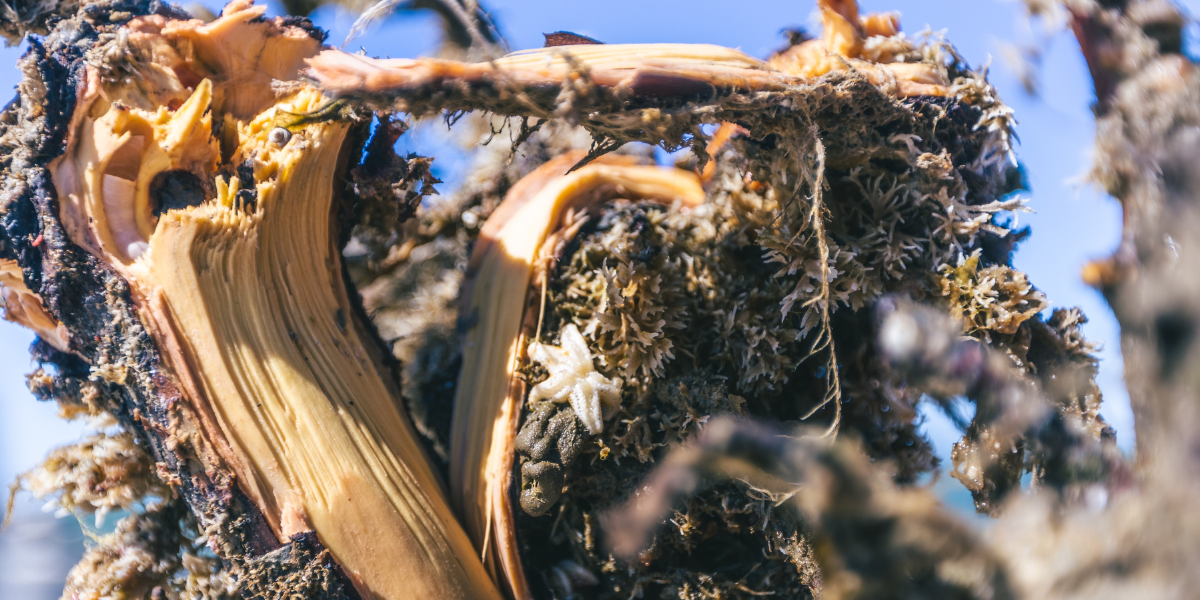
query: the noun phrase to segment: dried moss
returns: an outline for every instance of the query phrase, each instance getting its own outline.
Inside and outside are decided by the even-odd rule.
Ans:
[[[1024,274],[1006,265],[992,265],[980,268],[979,263],[981,250],[977,250],[968,257],[960,256],[957,265],[942,265],[939,270],[940,274],[941,293],[948,301],[952,316],[962,321],[965,332],[987,338],[989,330],[1007,335],[1015,333],[1021,324],[1043,311],[1048,305],[1045,295],[1033,288]]]
[[[5,38],[6,46],[14,46],[21,42],[25,35],[30,33],[44,35],[49,31],[55,21],[75,13],[81,3],[76,1],[48,0],[15,0],[0,2],[0,36]]]
[[[98,528],[111,510],[133,510],[147,495],[159,498],[173,498],[175,493],[155,475],[152,459],[136,443],[133,435],[127,432],[111,434],[102,431],[91,435],[78,443],[55,449],[40,466],[19,476],[16,485],[22,485],[40,499],[48,499],[48,507],[59,509],[63,514],[76,511],[85,514],[95,514]]]
[[[888,463],[894,482],[908,484],[938,466],[931,447],[919,431],[918,406],[933,389],[893,377],[875,349],[873,307],[887,293],[908,296],[964,315],[965,330],[1006,354],[1033,384],[1056,390],[1061,418],[1088,423],[1093,440],[1101,434],[1093,357],[1067,312],[1042,320],[1045,298],[1009,265],[1011,250],[1026,233],[1009,229],[1006,213],[1022,209],[1020,172],[1011,159],[1011,113],[981,74],[969,70],[942,39],[875,39],[871,51],[942,66],[953,83],[953,97],[896,100],[851,74],[836,73],[787,94],[717,98],[645,110],[592,94],[559,95],[555,114],[579,123],[594,136],[593,148],[615,147],[632,138],[674,148],[690,142],[701,164],[710,156],[699,123],[732,120],[745,131],[717,151],[706,204],[690,210],[619,201],[593,215],[553,252],[541,339],[553,344],[568,322],[583,330],[603,375],[625,379],[621,407],[598,436],[549,424],[571,415],[568,408],[531,403],[517,444],[522,464],[514,474],[547,517],[518,515],[526,565],[546,597],[616,598],[638,593],[655,597],[747,597],[768,589],[802,598],[820,586],[806,524],[795,513],[775,507],[780,498],[742,483],[725,483],[688,499],[641,560],[626,564],[607,555],[596,522],[599,514],[624,500],[673,445],[695,434],[716,414],[748,415],[791,424],[806,419],[858,440],[872,459]],[[491,149],[468,185],[449,202],[420,208],[421,223],[450,222],[440,244],[453,237],[459,270],[477,217],[486,215],[519,170],[502,164]],[[1075,475],[1049,476],[1056,449],[1043,434],[1017,460],[998,463],[980,498],[991,508],[1027,470],[1066,485]],[[415,112],[462,105],[539,116],[475,89],[404,101]],[[580,145],[562,131],[537,133],[516,162],[534,166],[558,149]],[[446,292],[437,335],[409,357],[410,364],[431,365],[420,356],[448,356],[452,305]],[[963,446],[982,449],[987,410]],[[538,365],[525,364],[521,375],[533,385],[546,376]],[[458,367],[443,360],[435,369],[439,382]],[[440,238],[418,235],[402,254]],[[411,280],[397,289],[416,295],[423,286]],[[384,320],[419,316],[409,307]],[[453,390],[446,390],[432,404],[444,408]],[[427,289],[449,289],[447,277]],[[553,489],[562,477],[561,499]]]
[[[195,521],[181,502],[169,502],[153,506],[144,513],[130,515],[117,524],[116,531],[100,538],[68,575],[63,597],[82,600],[99,600],[111,598],[140,598],[182,600],[235,600],[240,598],[235,581],[210,551],[204,549],[204,540],[195,529]]]
[[[79,442],[53,450],[41,465],[19,476],[11,488],[14,495],[23,488],[45,502],[48,509],[57,509],[59,518],[72,515],[82,520],[94,514],[96,528],[103,527],[105,516],[115,511],[125,514],[112,533],[96,537],[81,560],[68,575],[63,597],[82,599],[135,598],[206,600],[240,600],[236,574],[212,552],[194,517],[178,493],[181,482],[152,457],[134,433],[121,428],[108,411],[118,405],[109,384],[78,379],[70,371],[53,376],[40,369],[28,377],[31,391],[42,400],[56,400],[64,418],[85,417],[96,431]],[[38,342],[34,356],[54,351]],[[66,365],[74,364],[69,358],[60,357]]]
[[[614,598],[635,591],[661,597],[750,597],[757,588],[726,575],[731,572],[770,574],[772,589],[817,590],[803,521],[773,508],[776,499],[745,484],[729,484],[691,496],[675,521],[664,526],[639,560],[616,568],[591,531],[597,515],[630,495],[673,443],[684,440],[711,416],[732,412],[786,423],[807,419],[859,440],[871,458],[890,463],[895,482],[912,482],[938,465],[927,440],[917,432],[923,388],[890,377],[874,346],[873,305],[885,294],[900,294],[938,305],[963,317],[965,330],[1008,354],[1034,385],[1053,382],[1067,364],[1079,375],[1071,386],[1058,386],[1063,405],[1097,423],[1093,360],[1067,317],[1042,322],[1046,299],[1009,265],[1010,250],[1025,233],[1007,229],[1005,212],[1022,209],[1019,172],[1010,159],[1010,114],[981,75],[969,72],[938,39],[921,46],[895,46],[928,61],[943,61],[955,75],[955,98],[920,98],[897,102],[846,81],[796,97],[803,109],[762,117],[736,116],[745,133],[720,152],[708,204],[692,210],[617,202],[593,217],[563,249],[549,279],[544,338],[552,340],[567,322],[586,331],[604,374],[628,378],[620,410],[600,435],[583,441],[581,457],[564,466],[565,487],[558,506],[540,520],[522,515],[522,536],[532,572],[542,573],[547,595],[564,598],[568,591],[552,573],[563,555],[599,579],[587,597]],[[986,465],[989,475],[971,484],[989,512],[1029,469],[1043,469],[1055,451],[1040,438],[1007,460],[978,453],[987,445],[987,409],[960,444]]]

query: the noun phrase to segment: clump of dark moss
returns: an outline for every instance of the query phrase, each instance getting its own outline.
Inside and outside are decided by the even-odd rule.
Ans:
[[[887,463],[896,483],[911,483],[938,465],[929,443],[919,432],[918,406],[930,391],[890,375],[876,348],[873,307],[886,294],[898,294],[938,306],[962,319],[964,332],[1004,352],[1034,385],[1057,388],[1062,418],[1097,423],[1094,360],[1066,314],[1042,321],[1046,298],[1009,264],[1011,249],[1025,234],[1005,227],[1007,212],[1021,209],[1019,172],[1008,156],[1009,116],[983,78],[954,61],[956,97],[894,100],[851,86],[817,100],[802,123],[748,119],[740,124],[747,132],[719,151],[706,205],[691,209],[618,201],[601,210],[564,246],[548,279],[544,339],[553,340],[568,323],[584,331],[603,375],[624,378],[621,407],[597,437],[583,436],[578,457],[562,464],[563,495],[544,518],[520,515],[521,538],[529,572],[541,574],[546,597],[706,597],[737,598],[772,591],[802,598],[820,587],[804,523],[775,497],[742,482],[725,483],[691,496],[633,564],[607,555],[597,516],[629,498],[672,445],[686,441],[716,415],[748,416],[789,425],[805,422],[824,425],[830,433],[857,438],[871,459]],[[1032,440],[992,468],[975,491],[982,510],[993,510],[1025,472],[1053,463],[1051,446]],[[978,452],[988,440],[970,433],[988,429],[983,414],[961,444],[961,453]],[[1075,374],[1070,384],[1055,383],[1065,367]],[[524,374],[532,384],[543,376],[531,365]],[[553,407],[526,407],[547,419]],[[951,52],[935,41],[924,53]],[[592,573],[592,580],[560,574],[577,571]]]
[[[778,390],[796,366],[789,359],[803,353],[798,330],[777,307],[791,290],[762,259],[751,230],[740,222],[731,207],[712,204],[685,213],[657,206],[624,204],[603,215],[592,228],[586,227],[563,269],[550,280],[547,329],[552,332],[567,322],[574,322],[595,341],[603,373],[628,377],[636,388],[644,388],[652,381],[700,364],[712,365],[716,373],[732,379],[731,386],[739,392]]]
[[[601,435],[578,445],[578,456],[566,464],[562,499],[544,518],[518,513],[523,557],[547,597],[625,598],[630,596],[675,598],[734,597],[770,591],[792,598],[808,598],[818,577],[811,549],[790,508],[778,509],[779,497],[740,483],[719,484],[685,500],[632,566],[608,556],[599,517],[606,510],[620,503],[669,448],[692,437],[715,415],[746,415],[745,400],[727,391],[724,379],[699,370],[660,379],[641,393],[641,400],[625,403]],[[540,412],[554,409],[539,402]],[[571,573],[587,573],[590,577],[571,577]],[[567,407],[556,414],[570,413]]]
[[[748,598],[767,591],[796,598],[819,593],[820,580],[806,523],[773,493],[736,481],[710,487],[689,498],[659,530],[652,544],[635,562],[622,562],[606,552],[598,515],[627,500],[672,445],[687,441],[718,415],[750,416],[787,427],[810,422],[832,435],[856,438],[872,461],[884,464],[895,484],[908,485],[938,466],[931,447],[919,430],[921,402],[950,399],[888,370],[876,346],[874,306],[887,295],[905,296],[961,317],[964,331],[1010,358],[1021,379],[1057,398],[1057,420],[1098,439],[1104,429],[1096,411],[1095,362],[1068,312],[1043,320],[1046,298],[1011,266],[1010,253],[1027,232],[1011,230],[1008,214],[1022,209],[1020,172],[1011,156],[1011,115],[981,73],[970,70],[940,38],[917,41],[900,36],[874,41],[871,50],[944,69],[952,95],[898,99],[853,73],[834,73],[792,89],[753,96],[725,95],[646,110],[628,104],[589,105],[585,95],[564,99],[563,109],[593,135],[596,154],[634,140],[674,147],[691,143],[699,165],[715,159],[706,204],[689,209],[619,201],[598,210],[560,247],[548,268],[544,322],[537,338],[553,344],[568,323],[582,330],[602,376],[623,379],[621,404],[597,436],[564,425],[571,411],[565,404],[528,403],[513,476],[529,514],[517,513],[525,567],[544,597]],[[1017,449],[972,486],[981,510],[992,511],[1028,470],[1058,487],[1087,476],[1086,469],[1060,468],[1052,427],[1011,442]],[[490,212],[514,170],[498,162],[471,175],[485,192],[479,203],[450,202],[446,221],[465,228]],[[992,412],[982,406],[955,456],[984,455]],[[743,131],[727,145],[710,147],[702,123],[729,122]],[[444,349],[444,333],[419,346],[409,364],[435,364],[420,357]],[[399,263],[434,238],[419,235],[393,249]],[[547,375],[537,364],[522,364],[520,374],[531,385]],[[439,329],[448,333],[453,312],[446,294]],[[555,136],[539,134],[534,156],[554,146]],[[453,389],[426,398],[445,407]],[[456,235],[460,259],[472,236]],[[439,382],[456,366],[438,362]],[[477,107],[508,110],[479,97]],[[424,389],[415,377],[405,390]]]

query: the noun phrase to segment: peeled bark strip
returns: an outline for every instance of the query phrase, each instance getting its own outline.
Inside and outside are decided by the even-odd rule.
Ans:
[[[2,298],[5,319],[23,325],[36,333],[40,339],[60,351],[69,351],[69,333],[64,326],[48,314],[39,296],[26,287],[20,265],[14,260],[0,259],[0,298]]]
[[[854,29],[849,27],[853,41],[840,38],[844,33],[836,27],[827,27],[825,39],[804,43],[766,62],[733,49],[704,44],[578,44],[520,51],[486,63],[467,63],[442,59],[376,59],[329,49],[312,60],[310,72],[323,88],[340,94],[412,98],[411,104],[418,105],[422,100],[473,88],[494,89],[504,101],[504,89],[552,92],[582,74],[591,83],[617,95],[632,98],[700,96],[716,93],[779,92],[833,71],[857,71],[877,85],[893,84],[899,96],[946,95],[947,81],[928,65],[907,63],[881,63],[857,58],[862,43]],[[897,33],[894,26],[885,36]]]
[[[105,406],[154,449],[161,475],[184,493],[215,550],[232,564],[245,596],[270,596],[307,589],[310,596],[381,598],[499,598],[446,501],[443,490],[405,414],[382,350],[345,283],[339,254],[346,171],[361,153],[369,125],[296,78],[304,60],[320,51],[322,38],[306,22],[261,18],[266,8],[246,3],[229,4],[220,19],[206,25],[157,4],[102,3],[59,25],[44,45],[33,41],[19,100],[5,111],[5,258],[21,266],[25,287],[38,293],[47,310],[37,314],[38,296],[12,284],[9,304],[29,308],[23,313],[43,334],[59,350],[60,376],[104,379]]]
[[[377,59],[330,49],[309,60],[307,74],[327,93],[421,116],[446,111],[486,110],[501,115],[547,120],[557,118],[584,125],[597,139],[589,160],[630,140],[669,144],[689,133],[701,114],[708,121],[763,118],[763,113],[789,112],[794,98],[807,92],[818,95],[839,84],[864,83],[893,98],[948,97],[954,76],[944,64],[901,57],[905,45],[879,44],[868,48],[864,40],[895,37],[900,27],[894,15],[859,15],[856,1],[824,0],[818,1],[825,27],[823,38],[796,45],[764,62],[736,50],[708,44],[579,44],[518,51],[492,61],[473,63],[442,59]],[[699,134],[695,148],[704,157]],[[521,139],[529,134],[527,121]]]

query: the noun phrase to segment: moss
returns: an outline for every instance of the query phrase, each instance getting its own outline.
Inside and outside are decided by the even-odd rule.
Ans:
[[[127,432],[111,434],[102,431],[86,437],[83,441],[54,450],[40,466],[19,476],[17,484],[25,486],[39,499],[48,499],[48,507],[57,508],[64,512],[78,511],[84,514],[95,514],[98,528],[111,510],[132,510],[144,497],[171,498],[175,493],[156,475],[152,460],[137,444],[133,435]]]
[[[0,5],[0,36],[5,37],[5,46],[16,46],[28,33],[46,35],[54,22],[76,12],[81,3],[75,1],[43,0],[28,1],[6,2]]]
[[[63,596],[82,599],[131,598],[209,600],[239,600],[238,568],[231,570],[207,547],[208,539],[180,496],[181,482],[163,463],[157,463],[134,433],[121,428],[108,411],[120,406],[111,384],[78,379],[69,367],[76,363],[69,357],[59,357],[68,368],[54,376],[40,368],[28,377],[29,388],[39,400],[56,400],[63,418],[85,417],[96,431],[77,443],[54,449],[38,467],[20,475],[13,485],[13,494],[23,487],[63,515],[72,514],[81,520],[94,515],[96,528],[102,527],[105,516],[113,512],[124,513],[113,533],[99,536],[68,575]],[[35,355],[58,352],[41,343],[35,344]]]
[[[585,225],[577,250],[570,253],[570,261],[552,280],[548,293],[548,331],[555,332],[560,321],[573,321],[591,336],[602,356],[601,369],[608,374],[635,377],[634,382],[644,389],[651,379],[702,363],[717,363],[716,372],[732,378],[738,392],[778,390],[795,365],[788,358],[799,353],[785,348],[798,345],[799,330],[776,309],[789,290],[772,281],[772,269],[763,263],[746,227],[741,225],[730,207],[713,204],[685,214],[649,205],[621,205],[603,216],[590,231]]]
[[[628,498],[669,448],[692,437],[716,414],[748,415],[790,425],[806,420],[859,440],[870,458],[888,464],[893,482],[912,483],[938,465],[928,441],[919,432],[920,383],[895,379],[880,359],[874,342],[873,306],[887,294],[900,294],[956,311],[967,319],[966,330],[1009,356],[1037,386],[1062,381],[1054,376],[1070,366],[1079,385],[1057,386],[1061,412],[1104,428],[1095,411],[1094,362],[1067,313],[1044,322],[1045,298],[1008,264],[1012,248],[1026,234],[1007,227],[1006,213],[1023,209],[1020,171],[1011,160],[1011,115],[981,74],[970,71],[940,38],[919,43],[895,38],[877,50],[942,65],[954,81],[954,97],[895,100],[850,75],[834,74],[792,95],[787,111],[760,98],[756,110],[718,98],[703,114],[695,104],[658,112],[633,134],[617,118],[581,122],[602,144],[638,138],[675,146],[696,122],[723,118],[736,122],[744,132],[709,155],[706,136],[698,135],[691,142],[701,167],[703,159],[715,159],[706,204],[692,210],[618,201],[588,216],[587,221],[553,249],[540,340],[555,341],[567,323],[581,328],[604,376],[625,379],[620,408],[598,436],[562,426],[570,409],[538,402],[527,405],[514,476],[541,518],[518,512],[521,543],[528,570],[545,597],[749,597],[761,590],[804,597],[820,588],[812,545],[804,521],[788,509],[776,508],[778,495],[735,481],[690,496],[636,562],[618,561],[606,552],[598,515]],[[1024,450],[1015,461],[985,461],[992,470],[983,485],[990,508],[1030,469],[1049,474],[1054,451],[1042,438],[1018,442]],[[480,183],[441,205],[455,231],[491,210],[513,169],[494,161],[473,172],[486,192],[463,202]],[[981,449],[988,424],[982,419],[964,438],[964,448]],[[549,133],[528,148],[534,156],[568,137]],[[523,379],[535,385],[547,375],[532,362],[520,366]]]
[[[948,301],[952,316],[962,321],[966,333],[985,338],[989,337],[989,331],[1005,334],[1015,334],[1021,324],[1043,311],[1048,305],[1045,295],[1031,286],[1025,274],[1006,265],[979,266],[981,250],[977,249],[968,257],[960,256],[957,265],[944,264],[939,268],[941,293]]]
[[[393,146],[408,127],[402,122],[386,116],[377,121],[377,127],[367,143],[362,161],[348,172],[347,204],[342,209],[347,213],[340,223],[343,228],[349,229],[356,240],[367,249],[375,260],[384,258],[385,249],[398,238],[401,226],[413,216],[421,199],[435,191],[433,185],[440,183],[430,172],[431,159],[414,155],[403,158],[394,153]]]
[[[1008,264],[1011,248],[1024,234],[1005,227],[1007,212],[1022,209],[1019,172],[1010,159],[1011,116],[982,76],[968,70],[939,39],[920,46],[897,44],[891,50],[945,63],[955,78],[955,98],[916,98],[897,103],[853,84],[802,97],[807,111],[737,119],[746,132],[715,153],[717,163],[705,205],[691,210],[617,201],[593,216],[559,252],[548,282],[543,339],[552,339],[569,322],[586,332],[603,374],[627,378],[620,410],[600,435],[583,440],[581,457],[563,466],[564,493],[546,517],[519,516],[529,569],[542,575],[547,596],[565,597],[569,592],[553,574],[563,556],[599,579],[583,596],[614,599],[636,592],[653,597],[750,597],[757,588],[726,573],[753,573],[800,597],[818,585],[803,521],[772,504],[780,499],[742,483],[724,484],[689,497],[634,563],[613,563],[593,525],[598,515],[630,497],[671,445],[690,439],[712,416],[729,413],[791,423],[807,419],[859,440],[870,458],[889,463],[894,482],[911,483],[938,465],[928,442],[918,431],[923,388],[893,379],[874,346],[873,306],[886,294],[906,295],[962,316],[965,330],[1004,351],[1038,386],[1053,382],[1068,364],[1079,374],[1077,387],[1058,387],[1063,406],[1096,406],[1093,360],[1066,313],[1043,322],[1044,296]],[[955,455],[972,452],[988,475],[967,481],[990,512],[1027,470],[1040,468],[1054,452],[1040,441],[1015,441],[1017,453],[980,455],[989,438],[985,409]],[[531,368],[525,375],[534,384],[543,376]]]
[[[662,302],[662,276],[630,259],[628,255],[619,250],[611,254],[616,266],[602,265],[600,275],[603,279],[603,301],[596,311],[593,329],[598,336],[604,339],[600,344],[610,361],[615,360],[615,367],[627,377],[649,377],[663,374],[665,363],[675,358],[667,331],[678,330],[682,324],[678,314],[683,307]]]
[[[203,539],[195,529],[195,523],[181,502],[168,502],[153,506],[144,513],[131,515],[119,522],[114,532],[100,538],[68,575],[63,597],[85,600],[100,600],[106,598],[131,598],[209,600],[234,600],[241,597],[233,577],[204,546]]]
[[[404,222],[397,231],[386,233],[367,227],[356,227],[344,253],[349,271],[370,319],[402,365],[400,372],[402,393],[418,430],[440,470],[446,475],[449,433],[455,387],[461,363],[459,332],[458,298],[470,249],[484,222],[514,183],[546,160],[578,144],[579,132],[568,128],[549,126],[534,134],[516,155],[499,142],[480,147],[465,178],[451,194],[416,205],[414,217]],[[490,139],[490,134],[482,134],[494,124],[481,120],[463,122],[460,130],[473,141]],[[386,200],[378,205],[396,207],[395,200]]]
[[[706,204],[692,209],[619,201],[595,212],[552,251],[540,339],[553,344],[568,323],[583,331],[602,375],[625,379],[620,408],[596,437],[563,424],[572,414],[567,407],[540,402],[526,405],[515,476],[539,517],[517,514],[526,566],[545,597],[749,597],[761,590],[803,598],[820,587],[806,523],[789,509],[777,508],[778,496],[737,481],[710,488],[686,500],[637,561],[625,563],[607,554],[598,516],[627,499],[673,445],[689,440],[716,414],[751,416],[791,425],[808,420],[858,440],[871,459],[887,464],[894,483],[909,484],[938,466],[930,444],[919,432],[918,408],[928,389],[892,376],[875,348],[873,306],[887,294],[907,296],[964,316],[965,330],[1004,352],[1032,383],[1057,390],[1061,413],[1093,425],[1089,435],[1100,436],[1093,358],[1068,312],[1043,321],[1044,296],[1009,265],[1011,249],[1026,233],[1008,228],[1006,213],[1023,209],[1020,172],[1011,158],[1011,115],[982,74],[969,70],[942,39],[878,39],[870,49],[942,66],[953,83],[953,97],[894,99],[851,75],[833,74],[783,99],[716,99],[702,112],[696,103],[655,112],[636,133],[623,125],[621,110],[599,122],[580,119],[601,146],[637,138],[674,147],[701,122],[726,118],[743,130],[728,145],[709,149],[706,135],[692,138],[696,167],[715,159]],[[447,202],[420,209],[421,223],[433,223],[436,212],[453,233],[417,238],[416,248],[453,237],[459,249],[469,245],[476,217],[487,214],[518,172],[489,149],[467,185]],[[1048,474],[1055,451],[1045,438],[1022,443],[1017,460],[987,460],[987,510],[1029,469]],[[563,131],[537,133],[516,162],[533,165],[580,140]],[[964,449],[981,450],[989,423],[982,418],[962,441]],[[542,366],[525,362],[519,372],[531,386],[547,376]],[[572,94],[562,109],[568,113],[605,99]],[[421,352],[442,352],[440,343],[423,345]],[[1056,383],[1069,367],[1073,385]],[[421,290],[414,281],[396,289]]]

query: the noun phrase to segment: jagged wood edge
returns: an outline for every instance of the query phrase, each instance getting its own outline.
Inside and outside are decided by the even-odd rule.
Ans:
[[[18,261],[27,286],[41,296],[48,311],[71,332],[71,353],[62,353],[40,339],[32,348],[34,360],[57,370],[52,386],[38,390],[43,401],[54,393],[69,393],[94,380],[98,403],[135,435],[154,457],[158,473],[186,502],[213,548],[232,571],[245,598],[312,597],[353,600],[360,596],[313,532],[301,533],[282,545],[203,434],[198,415],[162,367],[161,355],[139,318],[128,285],[117,273],[68,239],[60,221],[58,200],[47,165],[64,151],[65,137],[85,68],[86,52],[134,15],[156,14],[171,19],[187,19],[191,16],[156,0],[113,0],[90,4],[73,17],[60,21],[45,39],[29,36],[29,50],[19,63],[24,75],[17,97],[0,112],[0,221],[0,257]],[[365,131],[357,135],[365,143]]]

